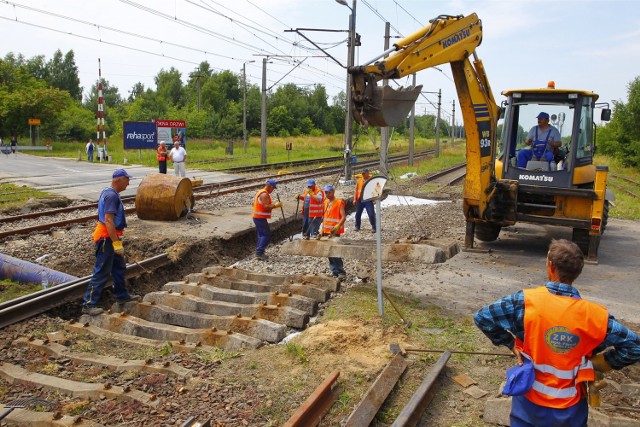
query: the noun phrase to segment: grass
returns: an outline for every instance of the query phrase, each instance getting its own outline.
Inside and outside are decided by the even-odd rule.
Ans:
[[[38,200],[43,199],[49,199],[58,197],[52,194],[36,190],[26,186],[17,186],[13,184],[0,182],[0,210],[10,209],[24,206],[25,202],[32,199]]]
[[[0,303],[15,299],[24,295],[27,295],[42,289],[41,284],[19,283],[6,279],[1,281],[0,282]]]

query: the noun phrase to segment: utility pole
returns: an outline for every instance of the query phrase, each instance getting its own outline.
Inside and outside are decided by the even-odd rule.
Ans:
[[[436,157],[439,157],[440,135],[440,131],[441,109],[441,89],[439,89],[438,94],[437,114],[436,121]]]
[[[451,143],[451,147],[453,147],[455,140],[455,100],[453,100],[452,116],[451,129],[452,129],[451,136],[452,140]]]
[[[254,60],[243,62],[243,150],[246,155],[247,149],[247,133],[246,120],[247,116],[246,95],[246,64],[256,62]]]
[[[415,124],[415,102],[412,107],[410,118],[410,132],[409,143],[408,162],[408,166],[413,166],[414,148]],[[414,88],[416,84],[416,75],[417,74],[413,73],[412,78],[412,84]]]
[[[385,176],[389,175],[388,174],[388,158],[389,134],[389,127],[381,127],[380,131],[381,133],[380,158],[380,173]],[[389,47],[390,31],[390,23],[386,21],[385,26],[384,47],[383,51],[387,51]],[[383,79],[383,86],[388,84],[388,79]],[[384,56],[387,57],[388,55]]]
[[[266,98],[267,86],[266,81],[267,57],[263,57],[262,84],[262,91],[261,114],[261,164],[267,164],[267,151],[266,136],[267,130],[266,121],[267,117],[266,112]]]
[[[355,54],[356,34],[355,26],[356,24],[356,0],[352,0],[352,6],[349,6],[346,0],[336,0],[338,3],[347,7],[351,10],[349,21],[349,32],[347,70],[346,101],[346,106],[344,154],[344,168],[345,182],[351,181],[352,177],[352,166],[351,162],[352,154],[353,121],[352,116],[352,103],[350,95],[352,78],[348,72],[348,68],[354,65]]]

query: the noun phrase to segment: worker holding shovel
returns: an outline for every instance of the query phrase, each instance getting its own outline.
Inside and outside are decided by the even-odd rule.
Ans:
[[[324,217],[322,234],[332,237],[338,237],[344,233],[344,224],[346,220],[346,203],[342,199],[335,197],[335,189],[333,185],[328,185],[323,188],[326,198],[324,204]],[[336,257],[329,257],[329,266],[332,276],[342,279],[346,278],[346,273],[342,258]]]
[[[271,213],[274,208],[281,208],[283,204],[279,201],[274,203],[272,201],[271,194],[277,187],[277,182],[273,179],[268,179],[266,183],[265,187],[259,190],[254,197],[253,210],[253,221],[256,227],[257,237],[256,258],[266,260],[265,250],[269,243],[271,236],[271,232],[268,220],[271,216]]]

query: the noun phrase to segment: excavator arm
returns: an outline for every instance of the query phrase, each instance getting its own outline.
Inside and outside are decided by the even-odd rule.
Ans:
[[[428,26],[396,43],[394,47],[370,62],[372,62],[394,51],[389,57],[369,65],[350,67],[349,72],[352,76],[351,97],[354,119],[363,125],[384,126],[395,126],[405,119],[420,93],[422,86],[396,90],[388,86],[380,87],[376,84],[379,80],[401,78],[428,68],[450,63],[463,118],[467,142],[466,146],[467,168],[464,195],[465,204],[464,211],[467,221],[473,223],[475,218],[484,218],[491,212],[487,208],[493,193],[495,182],[493,175],[493,163],[498,110],[481,60],[476,57],[475,50],[482,40],[482,22],[475,13],[467,16],[441,15],[430,21]],[[473,63],[468,59],[473,55]]]

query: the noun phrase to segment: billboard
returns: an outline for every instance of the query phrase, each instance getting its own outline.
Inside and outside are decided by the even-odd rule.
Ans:
[[[186,147],[186,122],[183,120],[162,120],[158,119],[155,121],[157,128],[157,132],[158,136],[157,141],[165,141],[170,147],[177,139],[182,147]]]
[[[124,149],[151,149],[155,150],[157,147],[157,136],[156,123],[152,122],[123,122],[123,145]]]

